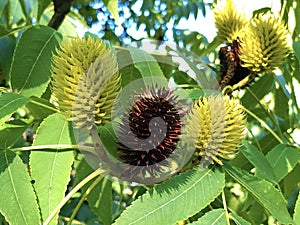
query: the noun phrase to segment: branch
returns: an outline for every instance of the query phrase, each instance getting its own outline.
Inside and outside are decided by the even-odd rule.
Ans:
[[[59,30],[58,29],[62,23],[66,15],[70,12],[71,4],[71,2],[74,0],[53,0],[54,6],[54,10],[55,12],[50,21],[48,24],[48,26],[54,28],[55,30]]]

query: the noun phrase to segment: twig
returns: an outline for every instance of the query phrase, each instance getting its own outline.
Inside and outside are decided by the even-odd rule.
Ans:
[[[58,29],[62,23],[66,15],[70,12],[71,4],[71,2],[74,0],[53,0],[54,6],[54,10],[55,12],[50,21],[48,24],[48,26],[54,28],[55,30],[59,30]]]

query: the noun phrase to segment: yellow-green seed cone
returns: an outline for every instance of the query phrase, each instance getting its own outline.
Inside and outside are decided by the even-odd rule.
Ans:
[[[81,39],[76,38],[62,44],[60,49],[57,50],[57,54],[53,56],[52,71],[52,92],[53,100],[60,110],[67,115],[69,120],[74,122],[75,127],[79,128],[84,127],[90,128],[94,124],[100,125],[110,118],[110,112],[115,98],[120,88],[120,79],[116,57],[113,49],[100,39],[95,39],[91,37]]]
[[[241,12],[240,11],[237,7],[232,1],[233,0],[219,0],[217,4],[214,7],[213,12],[214,10],[215,23],[216,27],[218,30],[217,36],[219,39],[228,43],[232,43],[233,40],[236,40],[238,36],[241,29],[245,27],[247,23],[247,19],[245,14]]]
[[[245,136],[246,122],[245,115],[242,107],[236,100],[228,98],[228,96],[213,95],[208,97],[204,97],[196,101],[189,114],[187,122],[187,132],[189,135],[190,143],[194,143],[196,157],[206,165],[215,163],[223,165],[222,159],[230,160],[235,156],[242,141]]]
[[[272,71],[276,67],[280,66],[283,62],[284,58],[287,56],[289,49],[288,32],[283,22],[278,18],[269,12],[265,14],[261,14],[254,18],[252,20],[247,27],[241,32],[240,41],[240,58],[242,62],[242,66],[247,68],[256,73],[260,73],[268,71]]]

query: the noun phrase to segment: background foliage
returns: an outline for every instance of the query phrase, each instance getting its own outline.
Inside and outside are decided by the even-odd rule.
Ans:
[[[293,49],[281,67],[273,73],[257,77],[255,81],[242,90],[236,90],[233,94],[239,97],[247,112],[248,125],[248,135],[236,158],[222,168],[216,167],[204,170],[195,167],[153,187],[133,186],[97,176],[86,162],[78,151],[71,126],[51,103],[49,83],[51,78],[50,66],[52,54],[64,38],[77,35],[76,27],[80,26],[84,28],[97,26],[99,30],[98,35],[114,44],[118,55],[118,61],[121,65],[124,58],[131,59],[133,63],[121,69],[123,87],[135,79],[147,76],[147,71],[155,70],[168,79],[173,79],[177,85],[186,89],[192,99],[202,96],[201,90],[193,88],[205,73],[212,70],[218,74],[219,66],[217,55],[221,43],[216,39],[209,43],[203,34],[178,29],[178,24],[181,18],[197,17],[200,12],[206,16],[207,2],[193,0],[189,1],[153,0],[143,1],[139,10],[134,10],[135,1],[115,0],[92,1],[86,0],[74,0],[70,11],[57,31],[47,25],[55,11],[51,0],[1,0],[0,5],[0,81],[1,85],[0,108],[0,224],[112,224],[293,224],[300,224],[300,199],[299,195],[300,179],[300,148],[294,139],[299,131],[300,116],[295,87],[300,84],[300,5],[297,0],[281,1],[280,13],[286,24],[295,24],[290,27]],[[192,79],[187,71],[182,71],[175,62],[170,62],[171,58],[161,54],[144,52],[144,56],[154,58],[155,62],[147,65],[135,64],[138,50],[133,48],[123,49],[118,46],[136,41],[127,31],[132,26],[144,29],[150,38],[158,41],[167,40],[166,33],[171,32],[175,43],[179,46],[176,50],[179,58],[185,61],[197,74],[196,79]],[[109,149],[114,147],[111,143],[115,140],[111,133],[111,124],[99,128],[99,132]],[[206,64],[206,70],[199,70],[199,56]]]

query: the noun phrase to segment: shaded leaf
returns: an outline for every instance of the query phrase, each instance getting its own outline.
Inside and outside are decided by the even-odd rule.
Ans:
[[[36,199],[33,188],[30,182],[31,180],[29,176],[28,171],[26,167],[23,163],[20,157],[14,153],[10,151],[0,151],[0,211],[10,225],[27,225],[40,224],[39,211]]]
[[[21,138],[22,135],[29,125],[26,123],[22,121],[18,120],[16,120],[0,125],[0,148],[6,149],[7,147],[11,146],[17,142],[19,138]]]
[[[227,173],[234,179],[244,187],[251,195],[281,223],[288,224],[292,222],[292,220],[287,210],[286,205],[287,204],[282,194],[269,182],[261,179],[248,173],[248,172],[235,167],[233,167],[228,164],[227,163],[224,167]]]
[[[298,194],[298,197],[296,202],[294,216],[293,216],[295,224],[298,225],[300,225],[300,194]]]
[[[203,225],[207,224],[214,225],[227,225],[225,210],[223,209],[214,209],[208,212],[197,221],[196,221],[190,224],[194,225]]]
[[[57,150],[52,150],[32,151],[30,157],[30,166],[32,173],[32,177],[35,181],[34,185],[41,211],[42,219],[44,221],[63,198],[70,178],[71,166],[73,162],[73,151],[67,151]],[[72,130],[70,122],[65,121],[65,116],[56,113],[49,116],[42,122],[37,131],[37,134],[33,144],[34,146],[52,144],[74,144]],[[57,217],[52,220],[51,224],[57,224]]]
[[[108,179],[104,179],[96,185],[91,191],[89,195],[87,196],[87,200],[91,209],[94,213],[104,225],[109,224],[107,225],[111,224],[112,216],[112,196],[111,181],[107,180]],[[76,185],[91,173],[94,171],[84,158],[83,158],[78,165],[76,169],[76,172],[73,184],[73,188]],[[90,186],[93,182],[94,181],[90,181],[83,187],[81,192],[84,193]]]
[[[12,93],[4,93],[0,95],[0,125],[4,123],[15,111],[26,104],[29,100],[29,99],[19,94],[14,93],[10,92]]]
[[[203,169],[199,166],[171,178],[163,183],[159,184],[141,196],[128,207],[115,222],[116,225],[127,224],[140,224],[138,225],[147,224],[173,224],[177,222],[188,218],[202,209],[217,197],[224,187],[224,173],[216,169]]]
[[[256,172],[258,177],[259,176],[263,178],[265,178],[271,181],[275,181],[275,177],[272,166],[271,166],[269,162],[263,154],[254,146],[245,142],[244,142],[242,148],[241,146],[240,150],[243,154],[252,164],[252,165],[256,167]]]
[[[300,62],[300,40],[296,41],[293,42],[293,47],[294,53],[298,61]],[[300,12],[300,8],[298,5],[299,10]]]
[[[2,14],[4,10],[6,5],[8,2],[8,0],[3,0],[1,1],[0,2],[0,19],[2,16]]]
[[[96,185],[87,197],[87,200],[91,209],[98,218],[102,221],[103,225],[110,225],[112,221],[112,185],[111,180],[103,178],[101,182]]]
[[[38,0],[38,5],[37,17],[36,19],[38,23],[45,9],[50,5],[51,1],[52,0]]]
[[[32,96],[31,98],[30,96],[30,101],[26,104],[26,108],[29,110],[30,114],[38,120],[41,120],[52,114],[56,112],[56,110],[53,104],[51,104],[48,100],[41,98],[37,98],[39,97]]]
[[[300,162],[300,153],[296,148],[287,146],[288,145],[283,144],[279,144],[270,151],[266,156],[266,157],[273,169],[276,178],[276,182],[278,182],[282,179],[290,172],[291,172],[296,165],[299,160]]]
[[[10,70],[9,76],[11,84],[13,90],[22,93],[25,97],[35,96],[40,97],[46,89],[50,80],[51,73],[50,70],[52,54],[55,49],[58,45],[61,39],[61,35],[53,29],[49,27],[41,26],[35,26],[23,32],[23,33],[15,49],[12,64]]]
[[[261,100],[264,96],[270,92],[271,87],[273,87],[274,81],[274,76],[270,75],[264,75],[259,78],[257,82],[256,82],[251,86],[249,88],[251,91],[252,92],[251,94],[247,89],[245,94],[241,99],[241,101],[244,107],[249,109],[253,108],[258,104],[258,100]],[[254,94],[255,96],[252,95],[252,93]]]
[[[232,219],[235,223],[237,225],[251,225],[251,223],[247,221],[243,218],[234,213],[230,213],[230,215]]]

